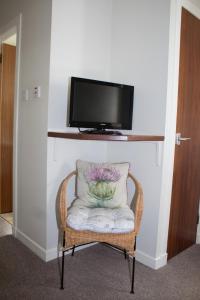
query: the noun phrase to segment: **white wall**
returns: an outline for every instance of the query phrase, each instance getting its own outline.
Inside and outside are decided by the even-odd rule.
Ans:
[[[170,14],[170,0],[154,0],[150,1],[142,0],[138,1],[128,0],[114,0],[113,5],[112,33],[111,68],[111,80],[119,82],[124,82],[135,86],[133,124],[133,133],[158,134],[164,135],[165,125],[165,109],[166,105],[167,77],[168,55],[169,22]]]
[[[200,9],[200,1],[198,0],[188,0],[188,2],[190,2],[198,8]]]
[[[66,123],[70,78],[72,76],[85,77],[103,80],[109,80],[110,56],[111,32],[111,0],[53,0],[52,19],[51,56],[50,83],[49,114],[48,125],[49,129],[58,130],[66,130]],[[107,145],[103,142],[76,141],[48,138],[48,198],[47,205],[48,217],[47,221],[48,235],[47,244],[49,251],[48,257],[53,257],[56,252],[58,234],[57,223],[55,211],[55,203],[59,185],[64,177],[72,170],[75,169],[75,163],[78,158],[95,161],[106,161]],[[70,129],[73,131],[78,129]]]
[[[48,128],[66,130],[66,123],[67,107],[69,91],[70,77],[73,76],[92,78],[102,80],[106,80],[109,78],[110,58],[111,26],[111,0],[53,0],[51,51],[50,96],[49,103],[49,111]]]
[[[40,247],[43,251],[46,247],[46,197],[47,159],[47,133],[48,101],[49,79],[50,47],[51,21],[51,0],[38,0],[32,1],[28,0],[2,0],[0,12],[0,30],[2,31],[7,25],[11,21],[22,13],[22,27],[21,50],[20,75],[19,81],[20,85],[19,92],[19,106],[18,157],[18,184],[17,231],[17,235],[26,243],[33,246]],[[33,100],[32,93],[34,85],[40,85],[42,90],[42,97],[38,100]],[[22,96],[22,90],[28,88],[30,93],[30,101],[24,102]]]
[[[165,114],[167,90],[168,54],[169,31],[170,9],[170,1],[163,0],[145,1],[135,1],[127,0],[125,5],[123,0],[115,0],[113,7],[112,30],[111,59],[111,81],[118,81],[135,85],[133,117],[133,133],[152,134],[164,135],[165,125]],[[160,265],[164,264],[166,260],[166,252],[157,254],[159,213],[161,185],[162,169],[162,143],[137,143],[118,144],[112,143],[108,143],[108,161],[119,161],[126,160],[130,162],[132,167],[132,171],[142,184],[144,192],[144,212],[142,222],[142,226],[137,245],[138,255],[138,259],[156,268]]]
[[[80,76],[102,80],[107,80],[135,85],[135,94],[133,132],[147,134],[164,134],[165,122],[165,111],[167,80],[168,46],[169,24],[170,13],[169,9],[170,1],[155,0],[150,3],[144,0],[140,1],[122,0],[109,1],[89,0],[61,0],[53,1],[52,26],[51,55],[50,95],[49,112],[49,129],[71,130],[66,125],[68,85],[70,76]],[[138,245],[138,252],[146,258],[150,260],[149,265],[156,267],[157,228],[159,215],[161,176],[162,143],[106,143],[55,139],[49,138],[48,146],[48,250],[53,253],[57,245],[57,232],[55,210],[55,200],[59,185],[64,176],[75,167],[75,160],[79,158],[96,161],[130,161],[134,173],[143,184],[145,199],[145,208],[142,227]]]

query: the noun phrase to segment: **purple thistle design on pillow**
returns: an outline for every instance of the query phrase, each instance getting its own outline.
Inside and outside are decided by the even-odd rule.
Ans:
[[[87,171],[85,175],[88,182],[94,181],[99,182],[97,181],[115,182],[119,180],[121,176],[120,177],[120,172],[116,169],[115,168],[101,167],[94,167],[88,170]]]
[[[121,178],[120,172],[115,168],[113,167],[104,167],[101,166],[97,167],[93,167],[89,169],[85,172],[85,177],[87,181],[89,190],[88,193],[91,197],[95,198],[98,202],[98,207],[102,207],[104,206],[103,202],[106,201],[111,200],[115,194],[117,181]]]

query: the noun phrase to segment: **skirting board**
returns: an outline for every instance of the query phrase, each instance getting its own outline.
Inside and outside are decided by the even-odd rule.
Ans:
[[[145,265],[155,270],[160,268],[166,265],[167,263],[167,254],[165,254],[157,258],[154,258],[140,251],[136,251],[136,260]],[[58,257],[58,251],[56,248],[52,248],[54,249],[47,250],[46,261],[49,261]],[[94,245],[98,243],[93,243],[93,244],[81,246],[76,249],[76,251],[81,250],[83,249]],[[72,252],[70,251],[65,254],[69,254]],[[60,251],[60,255],[61,257],[61,253]]]
[[[196,240],[196,244],[200,244],[200,234],[197,234]]]
[[[197,233],[196,240],[196,244],[200,244],[200,222],[197,227]],[[200,211],[199,210],[199,212],[200,212]]]
[[[46,250],[37,243],[31,239],[25,234],[18,229],[15,228],[15,236],[26,246],[30,249],[38,256],[43,260],[47,262],[54,259],[58,257],[58,250],[57,248],[53,248],[48,250]],[[165,254],[157,258],[152,257],[146,254],[139,250],[137,250],[136,253],[136,260],[149,267],[153,269],[158,269],[166,265],[167,263],[167,254]],[[77,251],[81,250],[85,248],[90,247],[96,244],[97,243],[93,243],[93,244],[86,245],[78,247],[76,250]],[[69,251],[65,253],[70,255],[71,251],[70,251]]]
[[[58,257],[58,255],[61,256],[62,254],[62,252],[57,250],[59,249],[57,248],[53,248],[46,251],[46,262],[47,262],[54,259]],[[76,252],[81,250],[95,245],[96,244],[97,244],[96,242],[91,244],[81,246],[76,248],[75,251]],[[72,250],[68,250],[70,251],[66,251],[65,254],[66,255],[71,254]]]
[[[33,251],[33,252],[43,260],[46,261],[46,252],[44,248],[42,247],[37,243],[30,238],[25,234],[18,229],[15,228],[15,237],[20,240],[23,244]]]
[[[151,268],[156,270],[166,265],[167,263],[167,253],[164,254],[159,257],[155,258],[148,255],[139,250],[136,250],[136,260],[145,265]]]
[[[58,252],[60,257],[61,255],[61,251],[59,254],[58,249],[59,248],[55,248],[48,250],[46,250],[37,243],[31,239],[25,234],[18,229],[16,229],[16,228],[12,231],[15,232],[15,237],[18,239],[26,246],[31,250],[44,261],[47,262],[54,259],[58,257]],[[92,244],[81,246],[76,249],[76,251],[82,250],[82,249],[93,246],[93,245],[97,243],[92,243]],[[71,251],[69,251],[65,253],[70,255]]]

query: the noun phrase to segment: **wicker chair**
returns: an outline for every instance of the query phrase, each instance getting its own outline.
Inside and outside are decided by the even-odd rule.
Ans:
[[[143,210],[143,192],[140,183],[135,179],[133,175],[129,173],[128,176],[133,182],[135,186],[135,192],[130,206],[134,213],[134,230],[130,232],[126,233],[102,233],[85,230],[82,231],[71,228],[66,222],[67,218],[67,199],[66,192],[68,183],[72,176],[76,176],[78,172],[74,171],[63,180],[61,186],[59,198],[59,205],[61,226],[61,230],[63,235],[62,258],[61,286],[61,289],[64,289],[63,282],[64,284],[64,262],[65,252],[72,249],[72,257],[74,254],[75,248],[82,245],[89,244],[95,242],[99,242],[107,244],[123,252],[124,252],[125,260],[129,255],[133,257],[131,289],[131,293],[134,293],[134,283],[135,261],[136,237],[139,231]]]

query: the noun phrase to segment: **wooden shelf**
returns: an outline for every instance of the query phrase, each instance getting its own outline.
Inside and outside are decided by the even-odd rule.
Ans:
[[[107,141],[132,141],[164,141],[164,136],[148,135],[113,135],[93,134],[75,133],[67,132],[48,132],[48,137],[52,137],[69,139],[84,140],[88,140]]]

